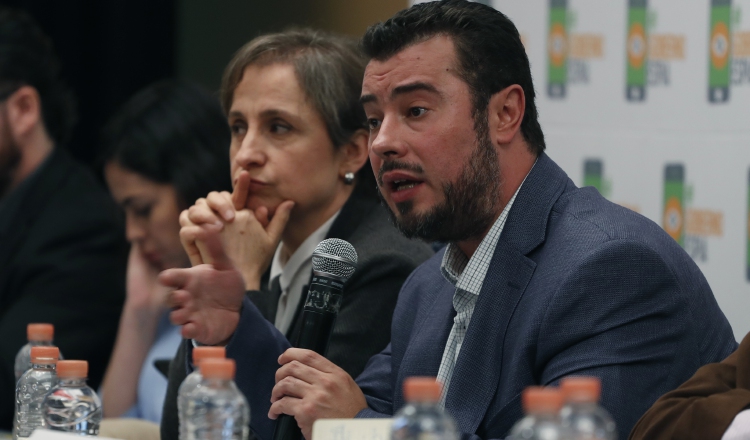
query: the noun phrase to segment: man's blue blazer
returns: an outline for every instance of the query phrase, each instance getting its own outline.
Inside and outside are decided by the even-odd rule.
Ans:
[[[594,188],[579,189],[548,156],[542,154],[518,193],[497,246],[460,351],[446,399],[446,410],[454,417],[464,437],[503,438],[522,415],[520,392],[529,385],[553,385],[567,375],[593,375],[602,379],[602,404],[615,418],[621,439],[625,439],[633,425],[658,397],[689,379],[702,364],[720,361],[737,348],[732,330],[699,269],[681,247],[657,225],[640,215],[605,200]],[[402,382],[408,376],[436,376],[455,313],[452,306],[454,288],[439,272],[443,251],[417,268],[403,285],[393,318],[391,342],[384,351],[373,357],[357,380],[370,406],[357,417],[389,417],[404,405]],[[271,440],[274,423],[266,418],[278,354],[288,346],[285,339],[246,300],[237,332],[228,346],[228,356],[237,359],[237,383],[251,402],[252,428],[263,440]]]

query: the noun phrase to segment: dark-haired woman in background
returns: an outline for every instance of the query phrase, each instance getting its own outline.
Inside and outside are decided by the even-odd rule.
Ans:
[[[227,66],[222,83],[221,101],[232,132],[230,151],[234,194],[214,192],[181,216],[183,240],[195,265],[208,261],[195,243],[201,225],[216,224],[226,253],[243,276],[248,296],[254,305],[248,314],[242,312],[234,341],[227,345],[227,356],[237,360],[237,383],[251,405],[251,427],[262,438],[270,438],[274,422],[262,411],[252,410],[267,405],[274,383],[273,376],[261,379],[262,386],[242,389],[253,372],[246,362],[252,358],[277,365],[276,357],[266,357],[237,341],[251,337],[246,331],[247,321],[260,316],[277,328],[279,337],[294,342],[302,330],[301,314],[312,272],[311,256],[317,244],[327,237],[348,240],[360,256],[355,274],[346,282],[341,306],[331,337],[326,356],[351,375],[358,376],[371,356],[381,351],[389,341],[392,315],[401,286],[410,273],[433,253],[426,244],[406,239],[389,221],[388,214],[377,198],[374,175],[367,161],[368,133],[364,111],[359,101],[365,61],[350,40],[310,30],[298,30],[260,36],[241,48]],[[185,364],[193,345],[184,343],[172,367],[162,426],[162,440],[177,439],[176,390],[185,375]],[[178,323],[191,308],[178,305],[171,318]],[[242,291],[221,293],[241,300]],[[188,322],[182,332],[188,336],[194,323]],[[170,271],[160,277],[168,280]]]
[[[181,339],[179,329],[170,323],[164,301],[168,291],[157,283],[156,276],[164,269],[190,266],[189,260],[180,243],[178,218],[181,211],[209,191],[230,188],[228,148],[229,130],[217,99],[196,86],[183,82],[163,81],[144,89],[128,101],[110,121],[104,131],[104,172],[111,194],[124,211],[126,220],[126,238],[131,244],[127,273],[127,293],[115,346],[102,386],[104,415],[108,417],[136,417],[159,423],[168,380],[153,365],[154,360],[172,359]]]

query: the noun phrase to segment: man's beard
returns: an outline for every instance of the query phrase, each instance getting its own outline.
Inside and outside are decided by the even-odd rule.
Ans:
[[[7,119],[7,114],[1,111],[0,116],[0,198],[3,198],[9,190],[13,180],[13,176],[19,165],[21,158],[20,148],[14,141],[10,132],[10,125]]]
[[[488,126],[478,126],[475,148],[461,174],[456,181],[443,184],[444,201],[424,213],[413,213],[413,201],[408,201],[396,204],[400,217],[388,209],[392,221],[401,232],[409,238],[417,237],[426,241],[455,242],[480,237],[488,230],[498,214],[499,196],[499,189],[501,178],[497,155],[488,133]],[[379,171],[378,182],[382,187],[382,175],[389,170],[401,169],[422,172],[421,167],[403,162],[391,161],[384,163]],[[378,190],[381,199],[385,205],[382,193]]]

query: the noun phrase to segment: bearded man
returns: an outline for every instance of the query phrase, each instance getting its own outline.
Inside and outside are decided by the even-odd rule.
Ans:
[[[115,338],[124,295],[126,243],[114,203],[90,171],[73,159],[63,146],[73,127],[73,98],[62,79],[59,63],[50,40],[28,14],[0,5],[0,336],[0,431],[11,431],[14,414],[16,377],[14,367],[16,353],[27,341],[27,325],[38,321],[55,325],[54,342],[67,359],[88,359],[90,386],[98,387],[104,374]]]
[[[418,4],[369,29],[362,44],[369,59],[361,97],[370,126],[370,158],[382,197],[402,232],[408,236],[448,242],[447,248],[415,270],[403,286],[393,318],[391,345],[372,359],[356,381],[325,358],[310,351],[291,348],[280,355],[278,371],[261,359],[280,353],[281,338],[242,294],[241,284],[216,239],[207,232],[204,238],[214,257],[215,266],[163,273],[162,281],[180,290],[175,295],[180,320],[191,323],[206,344],[231,338],[226,354],[236,359],[240,386],[251,401],[257,384],[276,374],[270,409],[263,400],[253,405],[251,427],[263,440],[272,438],[264,417],[292,414],[309,440],[312,423],[319,418],[390,417],[404,405],[402,383],[408,376],[435,376],[444,384],[440,402],[455,419],[463,437],[503,438],[522,415],[520,394],[527,385],[553,385],[568,375],[592,375],[602,379],[602,403],[615,417],[621,438],[626,438],[633,424],[660,395],[684,382],[704,363],[720,360],[737,348],[732,331],[699,269],[675,241],[650,220],[605,200],[592,188],[579,189],[545,153],[544,137],[539,126],[528,59],[515,26],[502,13],[478,3],[456,0]],[[228,334],[222,323],[229,314],[239,314],[239,325]]]

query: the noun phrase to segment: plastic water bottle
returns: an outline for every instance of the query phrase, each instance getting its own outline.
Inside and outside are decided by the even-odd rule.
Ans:
[[[574,440],[617,440],[617,432],[615,424],[609,413],[598,404],[601,391],[601,382],[599,378],[593,377],[566,377],[561,382],[561,390],[564,395],[566,404],[560,412],[562,425],[568,427],[572,434]]]
[[[44,415],[45,425],[48,429],[73,433],[84,436],[96,436],[99,432],[99,428],[102,417],[102,406],[101,401],[95,391],[86,384],[86,380],[88,372],[88,362],[80,360],[60,360],[57,365],[58,384],[44,399]]]
[[[31,368],[21,376],[16,386],[16,394],[15,413],[13,431],[13,439],[26,438],[30,436],[35,429],[44,427],[43,404],[45,396],[58,382],[55,369],[59,354],[58,348],[51,346],[38,346],[31,348]]]
[[[395,415],[391,430],[391,439],[396,440],[457,440],[458,436],[454,421],[442,408],[439,402],[441,391],[441,384],[431,377],[410,377],[405,380],[403,385],[404,395],[407,404]]]
[[[200,386],[188,395],[187,404],[187,440],[247,440],[249,433],[250,410],[246,399],[233,382],[236,367],[233,359],[203,359],[200,364],[200,368],[203,379]]]
[[[23,346],[16,355],[14,369],[15,371],[16,383],[26,371],[31,368],[31,357],[30,353],[33,346],[52,346],[54,333],[54,325],[45,323],[27,324],[27,335],[28,343]]]
[[[563,403],[563,394],[559,389],[546,387],[528,387],[522,394],[522,403],[526,416],[516,423],[511,430],[510,438],[514,440],[572,440],[570,431],[561,425],[559,413]]]
[[[223,347],[216,347],[202,346],[193,348],[192,354],[193,362],[193,366],[197,368],[185,378],[179,388],[178,393],[178,409],[180,440],[184,440],[188,439],[188,435],[187,422],[188,418],[187,411],[189,395],[191,393],[200,386],[203,379],[200,370],[200,363],[205,359],[213,358],[220,359],[226,358],[226,349]]]

